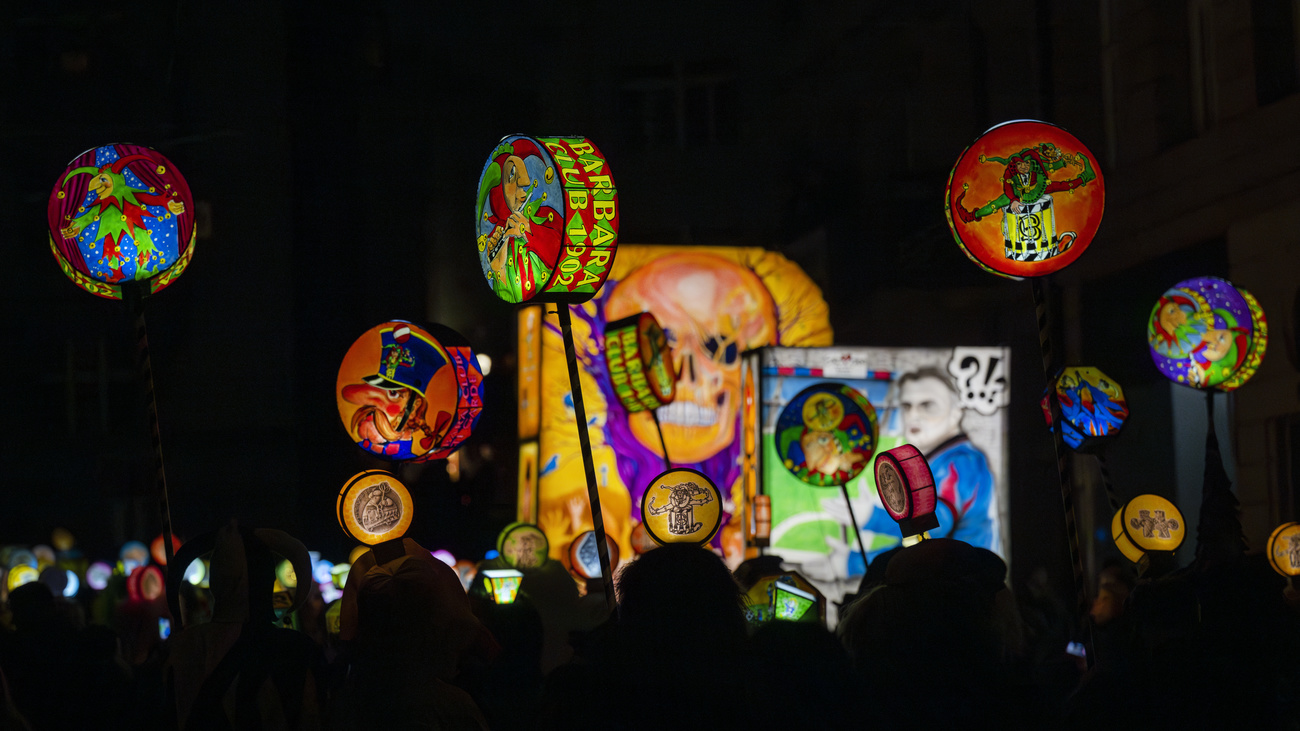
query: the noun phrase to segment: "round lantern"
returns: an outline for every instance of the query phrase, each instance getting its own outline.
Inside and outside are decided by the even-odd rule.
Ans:
[[[102,561],[98,561],[91,564],[86,571],[86,582],[89,587],[96,591],[101,591],[106,588],[113,573],[112,567],[108,564]]]
[[[119,554],[119,560],[121,561],[123,573],[128,576],[131,574],[136,567],[146,564],[149,560],[150,554],[149,550],[142,541],[129,541],[121,547]]]
[[[1151,312],[1147,329],[1150,353],[1159,371],[1174,382],[1200,389],[1214,388],[1232,390],[1241,386],[1255,371],[1262,360],[1267,340],[1267,326],[1263,311],[1254,297],[1221,278],[1199,277],[1180,282],[1162,295]]]
[[[337,518],[340,525],[349,536],[369,546],[400,538],[405,534],[413,519],[413,503],[409,491],[396,477],[386,472],[373,470],[359,473],[349,480],[340,491],[336,503]]]
[[[66,528],[59,527],[52,530],[52,543],[55,549],[60,552],[66,552],[72,550],[75,545],[75,538]]]
[[[84,290],[105,298],[122,299],[122,282],[145,282],[149,293],[156,293],[174,281],[187,268],[194,251],[194,205],[188,185],[172,162],[151,148],[128,144],[113,144],[87,150],[72,160],[57,181],[47,208],[51,249],[63,273]]]
[[[161,533],[150,543],[150,554],[156,563],[164,566],[167,564],[166,555],[164,548],[164,538]],[[181,547],[182,542],[177,536],[173,535],[172,538],[173,554]]]
[[[986,271],[1009,278],[1037,277],[1056,272],[1076,260],[1090,244],[1101,222],[1104,206],[1104,181],[1095,157],[1078,139],[1060,127],[1036,120],[1009,121],[989,129],[964,150],[951,171],[945,195],[945,212],[954,237],[968,257]]]
[[[923,454],[909,443],[878,454],[874,463],[874,475],[880,500],[888,513],[899,525],[903,536],[914,536],[939,527],[939,522],[934,513],[937,502],[933,475]]]
[[[391,460],[422,461],[447,457],[468,438],[482,411],[481,390],[482,372],[466,340],[450,329],[436,324],[426,330],[405,321],[390,321],[365,332],[349,349],[337,373],[336,398],[340,418],[350,437],[363,449]]]
[[[1268,540],[1266,552],[1270,563],[1277,572],[1289,578],[1300,576],[1300,523],[1290,522],[1281,525],[1273,531]]]
[[[494,293],[505,302],[516,303],[531,301],[577,304],[590,300],[605,282],[614,259],[619,219],[617,191],[606,158],[591,141],[580,137],[532,137],[513,135],[504,137],[488,158],[480,177],[476,202],[476,239],[482,271]]]
[[[602,577],[595,531],[586,531],[575,537],[570,545],[569,553],[570,565],[574,573],[584,579],[598,579]],[[606,539],[611,569],[617,567],[619,559],[619,551],[617,543],[606,534]]]
[[[134,601],[153,601],[164,595],[165,590],[165,581],[163,571],[157,565],[143,565],[133,570],[127,578],[127,589],[129,598]]]
[[[711,480],[702,473],[691,469],[679,468],[664,472],[652,480],[642,497],[641,506],[642,523],[651,538],[659,544],[678,543],[702,545],[710,541],[720,528],[723,511],[722,496]]]
[[[510,567],[521,569],[528,569],[540,567],[547,561],[549,553],[549,543],[544,533],[536,525],[525,523],[511,523],[498,535],[497,548],[500,555]]]
[[[183,574],[183,579],[188,583],[194,586],[201,586],[208,577],[208,565],[200,558],[196,558],[190,562]]]
[[[838,383],[828,382],[813,385],[799,392],[785,406],[778,417],[775,428],[777,453],[788,470],[801,481],[816,486],[843,486],[865,469],[875,449],[877,437],[877,423],[875,410],[864,396],[851,387]]]
[[[351,563],[341,563],[334,566],[331,570],[331,583],[338,589],[344,589],[351,567]]]
[[[1091,451],[1105,444],[1117,436],[1129,414],[1122,388],[1098,368],[1070,366],[1061,370],[1049,384],[1040,402],[1048,427],[1052,426],[1050,391],[1055,389],[1062,416],[1062,436],[1066,444],[1076,450]]]
[[[630,413],[656,409],[672,402],[675,396],[677,376],[665,333],[653,315],[646,311],[636,315],[621,319],[607,325],[605,329],[605,355],[610,381],[622,405]]]
[[[36,557],[38,570],[43,570],[56,562],[56,555],[54,549],[47,545],[39,544],[31,548],[32,554]]]
[[[630,533],[629,540],[634,551],[638,555],[643,554],[660,546],[650,535],[643,522],[634,520],[634,525]]]
[[[1123,555],[1135,563],[1141,560],[1144,553],[1155,552],[1172,553],[1182,544],[1186,530],[1185,520],[1175,505],[1165,498],[1150,494],[1144,494],[1132,498],[1113,516],[1111,530],[1113,539]]]
[[[34,568],[25,564],[21,564],[11,568],[8,574],[7,581],[7,587],[11,592],[18,587],[38,580],[39,576],[38,571]]]
[[[62,594],[65,598],[74,598],[80,590],[81,581],[75,572],[70,569],[64,569],[65,579],[64,588]]]
[[[8,567],[12,569],[20,565],[28,566],[35,570],[39,568],[39,560],[33,552],[28,550],[20,548],[10,551],[7,563]]]

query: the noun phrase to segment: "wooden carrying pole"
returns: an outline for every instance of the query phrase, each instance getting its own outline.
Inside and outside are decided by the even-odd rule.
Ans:
[[[161,519],[164,554],[169,568],[174,558],[173,535],[158,416],[144,308],[144,288],[148,285],[139,281],[123,285],[122,290],[128,309],[134,318],[134,322],[139,376],[143,387],[151,429],[151,437],[155,460],[155,485]]]

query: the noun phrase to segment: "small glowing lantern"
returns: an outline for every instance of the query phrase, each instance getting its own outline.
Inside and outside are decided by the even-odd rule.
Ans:
[[[344,588],[350,571],[351,563],[342,563],[334,566],[331,570],[331,581],[334,586],[340,590]]]
[[[10,569],[7,579],[8,590],[12,591],[18,587],[31,582],[36,581],[39,577],[38,571],[34,568],[25,564],[20,564]]]
[[[1151,357],[1162,374],[1174,382],[1200,389],[1214,388],[1229,391],[1240,387],[1253,375],[1262,360],[1267,342],[1267,323],[1262,309],[1253,296],[1223,279],[1215,277],[1198,277],[1180,282],[1165,292],[1156,303],[1148,320],[1147,335]]]
[[[122,282],[130,281],[146,282],[149,294],[158,292],[180,276],[193,256],[195,231],[193,202],[188,185],[172,163],[155,150],[137,145],[113,144],[87,150],[72,160],[57,182],[47,206],[51,250],[64,274],[80,287],[93,294],[110,299],[122,299]]]
[[[349,480],[340,491],[336,502],[337,522],[349,536],[368,546],[402,538],[413,520],[413,504],[409,491],[396,477],[387,472],[371,470],[359,473]]]
[[[630,542],[634,551],[638,555],[643,554],[660,546],[650,535],[643,522],[634,520],[634,525],[630,533]]]
[[[446,458],[468,438],[482,411],[481,391],[482,373],[467,341],[449,328],[432,324],[427,331],[406,321],[391,321],[372,328],[355,341],[345,356],[337,374],[336,400],[340,417],[349,435],[361,448],[386,459],[421,461]]]
[[[55,563],[56,557],[54,549],[50,546],[41,544],[32,547],[32,554],[36,557],[38,570],[43,570],[47,567]]]
[[[476,204],[476,238],[482,272],[496,296],[510,304],[532,301],[577,304],[590,300],[602,286],[614,261],[619,220],[618,194],[606,159],[591,141],[580,137],[531,137],[512,135],[505,137],[491,153],[480,176]]]
[[[468,592],[474,581],[477,575],[477,565],[472,561],[465,559],[458,559],[454,567],[463,588]]]
[[[33,552],[23,549],[17,549],[10,552],[9,556],[8,565],[11,569],[21,565],[28,566],[36,571],[39,567],[39,561]]]
[[[535,525],[526,523],[511,523],[499,534],[497,542],[497,551],[510,567],[518,569],[528,569],[540,567],[549,559],[549,543],[543,531]]]
[[[904,537],[916,536],[937,528],[939,524],[934,512],[937,502],[933,475],[924,456],[913,445],[905,444],[883,452],[877,456],[874,465],[876,485],[881,502],[890,516],[897,522]]]
[[[1062,415],[1062,436],[1066,444],[1076,450],[1091,451],[1105,444],[1117,436],[1129,414],[1122,388],[1099,369],[1091,367],[1068,367],[1061,370],[1049,385],[1040,401],[1049,429],[1052,425],[1050,390],[1055,388]]]
[[[703,545],[710,541],[720,528],[723,510],[721,494],[712,481],[702,473],[692,469],[678,468],[663,473],[653,479],[642,496],[641,507],[642,524],[649,535],[657,544],[679,543]]]
[[[877,422],[875,410],[864,396],[851,387],[840,383],[828,382],[813,385],[799,392],[785,406],[777,419],[775,430],[778,454],[786,468],[800,481],[817,486],[842,486],[862,472],[867,465],[875,449],[877,437]]]
[[[319,559],[312,565],[313,579],[317,584],[332,584],[332,571],[335,565],[329,560]]]
[[[142,541],[128,541],[121,549],[119,555],[119,559],[122,564],[122,573],[128,576],[133,572],[135,568],[144,565],[148,562],[150,555],[149,550]]]
[[[519,571],[512,569],[494,569],[482,571],[490,587],[490,594],[496,604],[512,604],[516,599],[524,575]]]
[[[798,621],[806,615],[809,609],[817,604],[816,596],[797,587],[780,581],[775,581],[770,584],[773,617],[778,620],[793,621]]]
[[[66,580],[62,594],[66,598],[72,598],[76,596],[80,589],[80,580],[76,573],[69,569],[64,569]]]
[[[945,195],[945,211],[953,236],[965,254],[985,271],[1009,278],[1040,277],[1059,270],[1075,261],[1091,243],[1100,223],[1104,208],[1104,181],[1094,155],[1076,138],[1059,127],[1039,121],[1019,120],[1000,124],[985,132],[963,151],[951,171]]]
[[[96,591],[101,591],[107,587],[108,582],[112,576],[113,572],[113,568],[108,564],[101,561],[90,564],[86,571],[86,582],[89,587]]]
[[[569,552],[569,562],[573,572],[581,578],[589,580],[602,578],[595,531],[585,531],[574,538],[570,545]],[[619,549],[617,543],[607,535],[606,539],[611,571],[617,567],[619,560]]]
[[[1268,540],[1266,551],[1269,562],[1276,571],[1294,582],[1294,577],[1300,576],[1300,523],[1290,522],[1281,525],[1273,531]]]
[[[349,552],[348,564],[355,564],[359,559],[363,555],[369,550],[369,547],[365,545],[358,545]]]
[[[59,527],[52,530],[52,545],[57,551],[64,552],[70,551],[75,545],[75,538],[67,529]]]
[[[1182,543],[1185,537],[1186,525],[1182,515],[1173,503],[1162,497],[1151,494],[1143,494],[1132,498],[1113,516],[1111,528],[1112,538],[1123,555],[1135,563],[1141,563],[1145,554],[1171,555]]]
[[[164,547],[164,538],[161,533],[150,543],[150,554],[156,563],[163,566],[167,566],[166,554]],[[173,554],[181,547],[182,543],[181,539],[174,535],[172,537]]]
[[[127,586],[128,596],[135,601],[145,600],[154,601],[163,595],[165,591],[165,582],[162,570],[157,565],[144,565],[136,568],[127,578]]]
[[[289,589],[293,589],[297,587],[298,583],[296,572],[292,564],[288,559],[284,559],[277,565],[276,572],[276,578],[282,587]]]
[[[207,567],[201,558],[195,558],[187,567],[183,575],[183,579],[188,583],[194,586],[200,586],[207,577]]]
[[[610,381],[622,405],[630,413],[656,409],[672,402],[675,395],[677,377],[665,333],[653,315],[646,311],[608,324],[605,329],[605,355]]]

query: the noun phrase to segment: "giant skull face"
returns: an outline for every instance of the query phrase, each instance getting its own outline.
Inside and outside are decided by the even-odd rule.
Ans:
[[[749,269],[710,254],[685,252],[663,256],[640,268],[618,283],[606,302],[606,321],[612,321],[646,311],[653,313],[666,332],[679,372],[675,402],[657,411],[670,455],[675,462],[698,463],[716,454],[734,441],[740,393],[740,353],[747,349],[776,343],[777,321],[773,300],[760,279]],[[641,444],[658,454],[661,450],[651,414],[644,412],[629,415],[631,430]]]

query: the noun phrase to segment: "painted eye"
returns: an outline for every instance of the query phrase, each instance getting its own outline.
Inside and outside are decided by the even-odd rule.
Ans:
[[[724,353],[723,362],[729,365],[737,361],[738,355],[738,345],[734,342],[727,344]]]

